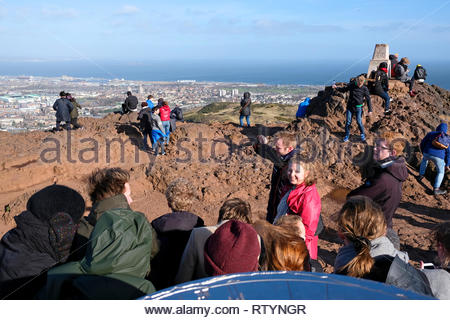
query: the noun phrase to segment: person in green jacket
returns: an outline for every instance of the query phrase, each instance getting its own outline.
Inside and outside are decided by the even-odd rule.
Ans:
[[[131,197],[131,189],[129,184],[130,176],[128,172],[120,168],[113,168],[95,169],[88,178],[88,185],[89,195],[93,205],[89,215],[82,218],[80,222],[72,245],[70,261],[79,261],[85,256],[88,242],[92,232],[97,222],[106,211],[113,209],[120,209],[131,210],[130,205],[133,201]],[[159,249],[158,242],[154,240],[152,248],[152,257],[155,256]],[[154,237],[156,240],[156,231],[151,227]]]
[[[116,299],[136,299],[155,291],[153,284],[144,278],[150,273],[150,261],[153,238],[151,226],[144,214],[127,209],[111,209],[103,213],[97,222],[89,240],[85,257],[80,262],[72,262],[53,268],[48,272],[46,285],[39,293],[37,297],[43,299],[93,299],[97,300]]]
[[[73,107],[74,107],[70,113],[71,121],[71,123],[74,129],[78,129],[83,127],[82,126],[78,124],[78,118],[79,114],[78,109],[81,109],[81,106],[76,100],[70,93],[66,93],[66,98],[72,103]]]

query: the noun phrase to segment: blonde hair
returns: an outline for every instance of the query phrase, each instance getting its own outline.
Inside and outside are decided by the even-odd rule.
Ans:
[[[237,220],[242,222],[252,224],[252,216],[251,207],[249,203],[245,201],[238,198],[234,198],[225,201],[221,207],[219,211],[219,215],[218,220],[219,223],[224,220]]]
[[[305,227],[302,221],[302,219],[299,215],[289,214],[288,215],[284,215],[278,219],[275,223],[275,225],[289,230],[298,235],[302,238],[305,239]]]
[[[275,142],[276,141],[280,139],[283,141],[283,145],[286,147],[289,147],[296,148],[297,144],[297,138],[294,134],[287,131],[280,131],[282,132],[278,132],[275,136],[276,138]]]
[[[378,205],[369,198],[364,196],[355,196],[348,199],[340,211],[338,218],[338,226],[339,230],[346,239],[353,243],[356,251],[357,255],[339,271],[347,269],[347,275],[362,278],[370,272],[374,264],[374,260],[370,254],[370,241],[384,235],[386,231],[386,223],[384,215],[379,205]]]
[[[190,182],[183,178],[179,178],[170,183],[166,191],[165,195],[168,202],[169,207],[174,211],[188,211],[191,209],[195,195],[195,191],[193,186]]]
[[[406,146],[406,144],[403,135],[400,133],[389,131],[385,131],[380,134],[379,139],[380,140],[385,141],[387,145],[391,151],[395,151],[396,155],[398,156],[402,154]]]
[[[130,177],[129,173],[121,168],[115,167],[116,168],[111,168],[95,169],[88,178],[88,191],[90,198],[93,203],[99,201],[103,200],[110,197],[115,196],[124,192],[125,184],[129,181]]]
[[[294,164],[296,164],[302,167],[307,173],[305,177],[304,184],[308,186],[310,186],[316,183],[317,181],[317,171],[315,167],[313,162],[307,162],[305,161],[303,156],[299,154],[295,154],[291,159],[290,158],[289,165]]]

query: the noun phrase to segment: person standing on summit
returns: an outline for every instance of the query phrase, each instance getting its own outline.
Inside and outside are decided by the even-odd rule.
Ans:
[[[65,121],[66,125],[65,126],[66,130],[71,130],[71,118],[70,114],[74,108],[73,104],[66,98],[66,94],[63,90],[61,93],[60,91],[60,98],[56,100],[53,106],[53,108],[56,112],[56,131],[60,131],[61,130],[60,125],[61,121]]]
[[[367,103],[369,111],[369,116],[373,115],[372,114],[372,108],[370,96],[368,88],[364,85],[366,78],[362,75],[361,75],[344,87],[338,88],[334,84],[332,88],[340,92],[344,92],[349,91],[350,93],[347,104],[346,118],[345,131],[345,136],[343,142],[348,141],[350,136],[350,129],[352,121],[353,115],[354,113],[356,115],[356,119],[361,135],[361,141],[365,142],[366,138],[362,121],[362,117],[364,100],[364,97]]]
[[[251,104],[250,92],[245,92],[243,98],[241,99],[240,106],[241,104],[240,113],[240,126],[243,127],[243,121],[244,117],[246,118],[247,126],[250,127]]]
[[[122,105],[122,114],[126,114],[130,112],[137,110],[138,100],[134,94],[133,96],[131,91],[127,91],[127,97]]]

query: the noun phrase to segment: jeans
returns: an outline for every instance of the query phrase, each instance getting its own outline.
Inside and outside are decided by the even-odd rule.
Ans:
[[[147,137],[151,135],[150,133],[144,130],[142,134],[143,134],[143,143],[146,148],[148,148],[148,146]]]
[[[152,144],[152,148],[155,153],[155,155],[158,155],[159,149],[160,146],[161,150],[161,154],[165,154],[164,149],[164,138],[161,137],[160,139],[156,141]]]
[[[244,117],[246,118],[247,126],[250,126],[250,115],[244,116],[245,115],[240,115],[240,119],[239,117],[240,122],[240,126],[242,127],[244,126],[243,121]]]
[[[170,128],[170,121],[162,121],[163,128],[165,132],[164,132],[167,136],[168,137],[164,138],[164,140],[167,144],[169,142]]]
[[[347,110],[346,117],[345,132],[345,136],[348,137],[350,136],[350,129],[352,121],[353,116],[353,112],[349,110]],[[364,135],[365,134],[364,129],[362,122],[362,107],[358,107],[355,112],[356,114],[356,119],[361,135]]]
[[[443,180],[445,172],[445,163],[444,159],[430,155],[424,152],[422,161],[420,165],[420,170],[419,172],[422,177],[425,173],[428,163],[428,161],[432,161],[435,165],[436,166],[437,174],[433,187],[435,189],[439,189],[440,186]]]
[[[390,103],[390,98],[387,92],[388,91],[383,91],[383,93],[381,94],[377,92],[377,96],[378,95],[385,100],[385,111],[389,111]]]

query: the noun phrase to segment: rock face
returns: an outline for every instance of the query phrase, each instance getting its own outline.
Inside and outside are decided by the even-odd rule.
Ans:
[[[241,128],[233,123],[213,123],[209,124],[179,123],[167,149],[167,155],[155,157],[142,148],[142,138],[136,122],[128,123],[126,117],[119,121],[119,115],[110,115],[102,119],[84,118],[79,119],[85,129],[68,132],[30,132],[16,135],[0,132],[0,139],[3,151],[0,157],[0,208],[6,211],[0,211],[0,236],[14,225],[13,217],[25,209],[26,202],[33,193],[51,183],[64,184],[77,190],[88,200],[85,178],[95,168],[119,166],[130,171],[133,202],[133,209],[143,212],[151,220],[169,211],[164,194],[167,185],[176,178],[183,177],[189,179],[198,191],[192,211],[202,217],[206,224],[215,224],[220,206],[226,198],[238,197],[250,202],[255,218],[264,218],[269,193],[272,164],[254,153],[251,145],[259,133],[269,137],[269,143],[274,143],[273,134],[284,129],[296,133],[303,154],[316,164],[319,192],[322,198],[323,215],[326,229],[321,235],[319,255],[326,270],[331,271],[334,258],[341,242],[336,235],[336,226],[331,217],[340,207],[347,191],[361,185],[364,166],[372,157],[370,145],[380,131],[392,131],[408,148],[404,151],[409,163],[410,176],[403,186],[403,201],[394,218],[394,228],[399,231],[403,249],[409,251],[412,261],[429,260],[435,255],[429,250],[432,244],[429,232],[435,223],[450,218],[450,201],[448,196],[435,197],[428,193],[435,175],[430,165],[425,184],[418,183],[414,177],[421,158],[417,145],[425,134],[436,127],[440,121],[449,119],[450,95],[448,91],[426,84],[417,84],[415,88],[419,95],[411,99],[407,94],[408,90],[404,84],[397,81],[390,81],[393,115],[384,118],[382,99],[372,95],[374,115],[365,121],[369,145],[358,142],[353,137],[349,143],[341,143],[344,129],[344,115],[347,97],[343,94],[335,94],[329,86],[312,99],[309,118],[291,122],[286,128],[276,124],[259,125],[249,128]],[[358,133],[355,122],[352,128],[352,134]],[[448,178],[443,185],[448,188]]]

